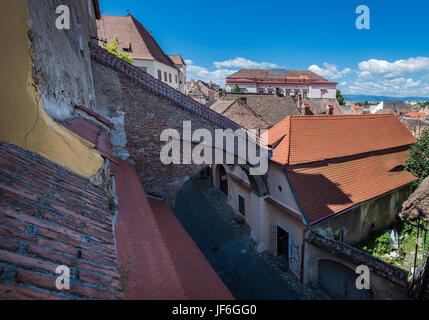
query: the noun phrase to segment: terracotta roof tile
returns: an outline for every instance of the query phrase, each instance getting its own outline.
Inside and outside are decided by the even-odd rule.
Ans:
[[[111,145],[110,140],[110,134],[104,130],[102,128],[83,118],[77,118],[73,119],[69,119],[62,122],[60,124],[77,135],[93,145],[96,149],[102,156],[110,161],[110,165],[111,173],[115,171],[117,166],[117,162],[114,157],[112,153]]]
[[[409,155],[409,151],[404,148],[393,151],[374,153],[368,156],[357,156],[344,160],[323,161],[315,164],[310,164],[288,167],[287,174],[296,198],[300,205],[306,219],[310,225],[332,216],[361,203],[385,194],[391,191],[406,185],[416,180],[408,171],[402,170]]]
[[[2,271],[0,275],[0,299],[121,299],[119,276],[117,265],[111,214],[108,205],[108,195],[94,186],[89,181],[74,174],[36,154],[2,142],[0,146],[0,267]],[[72,273],[70,290],[62,291],[57,290],[55,284],[57,275],[55,271],[58,265],[68,265]]]
[[[119,255],[125,257],[134,252],[136,257],[132,264],[127,290],[124,294],[126,299],[168,300],[172,299],[177,300],[191,299],[195,300],[208,299],[233,299],[229,291],[207,261],[191,238],[166,204],[162,201],[147,198],[136,173],[132,165],[119,159],[119,166],[116,176],[120,210],[118,214],[116,232]]]
[[[309,70],[278,70],[281,72],[276,72],[270,69],[242,69],[226,78],[229,80],[247,78],[245,79],[250,79],[266,81],[283,81],[287,78],[293,80],[301,78],[309,80],[327,80],[320,76]]]
[[[406,114],[407,117],[416,118],[426,118],[426,113],[420,112],[413,112],[415,113],[410,113]]]
[[[346,115],[342,116],[293,116],[282,121],[268,131],[268,144],[272,145],[277,141],[283,139],[274,150],[274,155],[271,160],[283,165],[290,165],[320,161],[387,149],[413,144],[416,140],[394,115]]]
[[[403,169],[409,154],[409,145],[416,141],[394,115],[359,115],[357,116],[295,116],[287,118],[268,131],[268,142],[272,146],[274,155],[271,160],[285,166],[288,178],[296,198],[308,223],[313,224],[359,204],[404,186],[417,179]]]
[[[186,66],[186,64],[183,59],[180,55],[169,55],[168,57],[170,58],[175,65],[182,65]]]
[[[188,299],[195,300],[232,300],[233,296],[210,264],[199,249],[197,245],[189,235],[166,203],[160,200],[149,198],[149,202],[151,206],[165,242],[168,248],[179,277],[182,283]]]
[[[116,16],[102,15],[101,19],[97,21],[98,30],[98,37],[106,39],[110,42],[114,40],[115,35],[119,35],[120,51],[131,46],[132,51],[129,53],[133,58],[138,59],[156,60],[169,66],[176,68],[173,62],[164,52],[150,33],[145,28],[145,27],[130,14],[126,16]]]

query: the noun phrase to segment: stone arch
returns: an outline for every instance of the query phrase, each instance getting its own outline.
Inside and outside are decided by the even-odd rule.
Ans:
[[[356,266],[349,262],[336,257],[334,256],[322,255],[315,258],[311,259],[309,265],[312,269],[313,275],[313,281],[317,283],[317,287],[335,299],[346,300],[372,300],[377,299],[378,293],[371,284],[369,290],[359,290],[356,288],[355,281],[359,275],[355,273]]]

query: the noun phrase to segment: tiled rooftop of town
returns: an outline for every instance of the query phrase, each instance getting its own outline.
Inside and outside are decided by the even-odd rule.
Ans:
[[[407,185],[416,180],[404,167],[409,155],[409,146],[414,143],[415,139],[394,115],[358,115],[356,116],[304,116],[287,118],[268,131],[268,140],[273,149],[272,161],[286,167],[286,172],[294,193],[309,224],[314,224],[368,200],[381,196],[393,190]]]

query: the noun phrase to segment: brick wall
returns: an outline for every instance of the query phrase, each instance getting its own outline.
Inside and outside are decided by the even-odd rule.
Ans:
[[[115,129],[112,133],[113,137],[112,142],[115,155],[120,156],[127,154],[134,163],[135,168],[146,193],[160,197],[166,200],[170,206],[174,206],[174,201],[177,194],[186,180],[203,169],[203,166],[193,165],[163,165],[160,160],[160,151],[165,143],[160,141],[161,132],[167,128],[175,129],[182,134],[183,121],[192,121],[192,128],[205,128],[213,132],[217,126],[200,116],[180,107],[172,101],[156,94],[130,79],[123,73],[114,72],[109,68],[94,62],[93,69],[97,103],[96,111],[110,119],[114,119],[121,115],[121,121],[115,123]],[[126,139],[118,139],[122,134]],[[122,142],[123,146],[114,145]]]
[[[193,130],[203,128],[210,130],[214,138],[214,130],[219,128],[236,130],[241,128],[238,124],[209,109],[132,65],[110,54],[100,47],[92,47],[91,52],[95,92],[97,100],[95,110],[102,115],[115,123],[115,129],[112,133],[112,148],[115,155],[133,161],[141,182],[147,194],[154,195],[165,199],[170,206],[174,206],[174,201],[177,194],[186,180],[203,169],[203,165],[163,165],[160,160],[160,152],[165,143],[160,141],[161,132],[165,129],[175,129],[182,135],[183,121],[191,121]],[[266,192],[266,183],[262,177],[251,177],[251,181],[260,194]]]

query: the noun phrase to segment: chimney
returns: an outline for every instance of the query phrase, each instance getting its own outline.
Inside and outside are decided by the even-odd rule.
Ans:
[[[329,115],[333,115],[334,113],[334,105],[333,104],[329,104]]]
[[[306,103],[304,103],[304,115],[312,115],[312,113],[310,109],[310,104]]]
[[[247,104],[247,97],[241,97],[239,100],[240,104]]]

